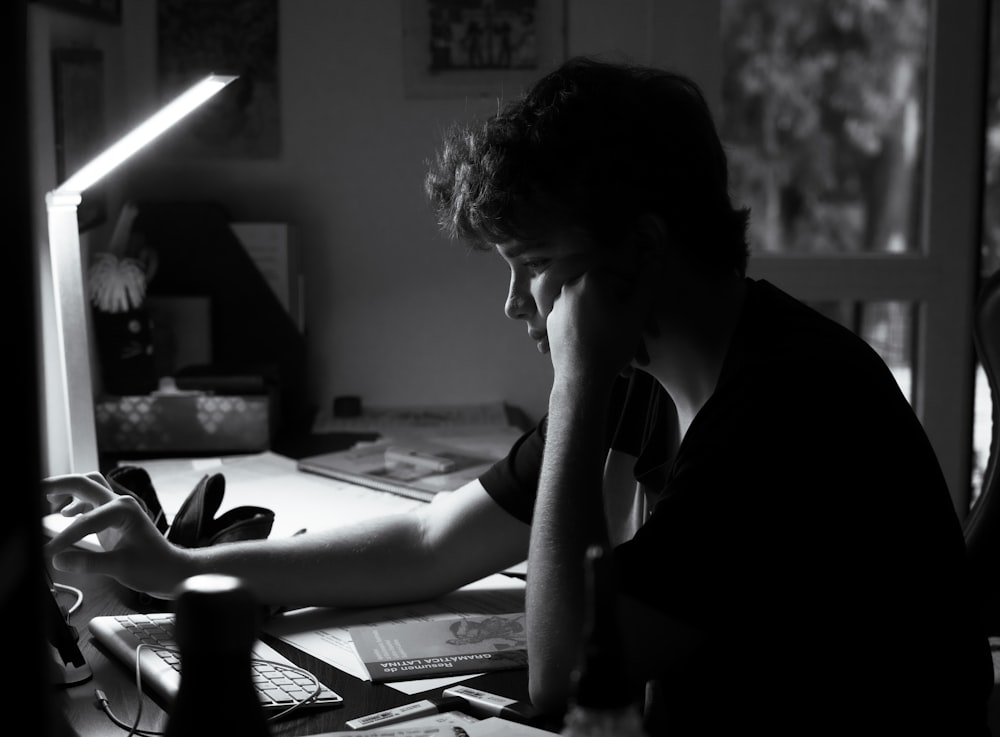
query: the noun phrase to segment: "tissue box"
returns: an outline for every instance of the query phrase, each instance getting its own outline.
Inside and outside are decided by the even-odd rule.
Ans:
[[[197,393],[155,394],[101,397],[95,404],[95,416],[98,445],[102,453],[127,451],[181,453],[235,453],[264,451],[270,447],[274,414],[270,395],[221,395]]]

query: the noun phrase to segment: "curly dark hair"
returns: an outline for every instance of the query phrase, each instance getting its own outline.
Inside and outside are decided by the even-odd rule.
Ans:
[[[443,143],[425,178],[425,189],[445,233],[481,249],[513,239],[533,242],[562,227],[581,227],[601,244],[613,244],[624,235],[622,226],[649,212],[661,216],[671,237],[691,254],[693,261],[714,273],[735,270],[745,273],[748,256],[746,233],[749,210],[734,207],[729,196],[726,155],[702,92],[690,78],[661,69],[576,57],[540,79],[523,96],[508,103],[484,123],[455,124],[445,132]]]

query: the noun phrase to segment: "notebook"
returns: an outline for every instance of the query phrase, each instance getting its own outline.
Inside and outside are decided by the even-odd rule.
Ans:
[[[169,704],[175,698],[180,684],[180,662],[173,636],[174,617],[172,613],[109,615],[94,617],[89,624],[89,629],[95,640],[134,671],[137,653],[142,686],[147,686]],[[289,709],[337,706],[343,703],[343,698],[323,684],[311,673],[298,667],[276,650],[258,639],[254,645],[252,658],[253,680],[263,708],[268,714]],[[139,649],[140,642],[152,646]]]

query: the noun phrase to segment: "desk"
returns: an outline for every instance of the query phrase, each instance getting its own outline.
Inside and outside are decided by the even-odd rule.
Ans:
[[[134,669],[107,654],[92,642],[87,625],[94,616],[134,612],[141,606],[134,594],[112,580],[102,576],[86,576],[55,572],[54,581],[76,587],[84,592],[83,604],[69,619],[80,635],[80,647],[93,672],[92,680],[78,685],[57,689],[52,699],[60,707],[70,725],[69,734],[81,737],[124,737],[126,732],[113,724],[104,712],[96,706],[94,691],[98,687],[108,696],[112,710],[121,719],[131,725],[140,697],[136,692]],[[261,638],[296,664],[307,669],[345,699],[341,707],[299,710],[269,725],[274,737],[308,735],[345,729],[348,720],[429,697],[440,696],[439,689],[409,696],[386,685],[362,681],[282,641],[265,634]],[[370,440],[377,436],[370,433],[328,433],[300,436],[275,449],[278,454],[293,458],[349,447],[359,440]],[[527,700],[527,671],[521,670],[489,673],[463,682],[481,689],[519,700]],[[160,731],[165,727],[168,715],[156,696],[143,691],[141,728]],[[227,501],[235,498],[234,466],[220,469],[228,474]],[[102,470],[107,470],[126,458],[102,458]],[[193,470],[192,478],[183,489],[186,495],[202,472]],[[164,508],[169,507],[163,487],[157,486]],[[305,474],[304,480],[320,478]]]
[[[89,664],[94,676],[82,684],[56,688],[52,700],[65,716],[69,726],[68,734],[83,737],[122,737],[127,733],[113,724],[96,703],[94,692],[99,687],[108,697],[113,711],[124,721],[131,724],[141,697],[143,710],[140,727],[162,731],[166,726],[167,714],[162,703],[149,693],[137,694],[133,669],[107,654],[91,640],[87,624],[93,616],[137,611],[136,600],[130,592],[112,580],[101,576],[87,576],[56,572],[55,582],[77,587],[84,592],[83,604],[69,618],[80,634],[80,648]],[[361,681],[277,639],[264,635],[263,639],[299,666],[309,669],[326,684],[344,698],[343,706],[326,709],[301,710],[270,724],[272,735],[293,737],[347,729],[345,721],[428,697],[440,695],[436,690],[410,696],[384,685]],[[523,670],[490,673],[462,682],[478,688],[519,700],[527,700],[527,672]]]

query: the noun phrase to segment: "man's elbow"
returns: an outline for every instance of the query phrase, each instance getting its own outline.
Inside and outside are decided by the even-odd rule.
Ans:
[[[528,677],[529,695],[532,705],[547,715],[558,716],[564,713],[572,693],[572,685],[570,675],[565,669],[542,665],[536,666],[530,664]]]

